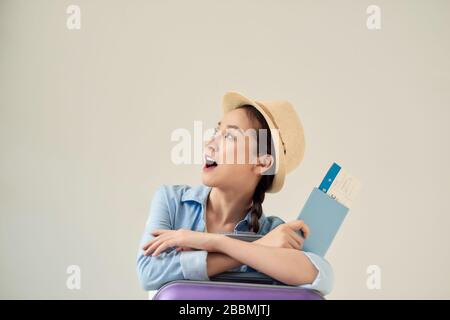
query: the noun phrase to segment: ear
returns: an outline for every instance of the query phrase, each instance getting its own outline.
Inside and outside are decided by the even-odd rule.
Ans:
[[[274,163],[274,159],[272,155],[268,154],[267,154],[257,158],[257,163],[254,168],[255,168],[255,173],[262,175],[271,168],[272,164]]]

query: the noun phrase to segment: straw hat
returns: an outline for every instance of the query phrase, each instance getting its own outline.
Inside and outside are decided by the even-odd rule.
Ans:
[[[304,156],[305,143],[303,127],[299,118],[292,104],[287,101],[282,100],[266,101],[258,101],[250,99],[237,92],[230,91],[225,93],[222,99],[222,107],[224,114],[240,106],[248,104],[254,106],[265,118],[270,128],[275,148],[275,175],[272,186],[267,192],[274,193],[280,191],[284,183],[285,176],[296,168],[300,163]]]

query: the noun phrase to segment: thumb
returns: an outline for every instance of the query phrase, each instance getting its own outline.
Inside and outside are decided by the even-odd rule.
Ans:
[[[305,239],[309,236],[310,232],[308,225],[302,220],[294,220],[287,223],[289,227],[291,227],[293,230],[300,231],[302,232]]]

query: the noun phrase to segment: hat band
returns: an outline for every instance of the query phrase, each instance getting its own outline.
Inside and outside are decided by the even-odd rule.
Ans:
[[[267,108],[260,103],[256,101],[255,101],[265,112],[270,118],[274,125],[277,130],[278,130],[280,139],[283,147],[284,153],[285,155],[286,153],[286,149],[285,144],[282,137],[280,128],[278,126],[276,122],[272,116],[272,115],[267,109]]]

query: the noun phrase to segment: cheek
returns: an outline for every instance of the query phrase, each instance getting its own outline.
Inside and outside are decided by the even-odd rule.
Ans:
[[[240,147],[236,143],[232,142],[224,142],[222,145],[218,154],[218,159],[219,163],[223,164],[232,165],[230,164],[242,163],[242,159],[240,163],[239,161],[239,157],[242,151]]]
[[[224,143],[219,154],[222,163],[231,164],[252,164],[256,162],[256,150],[253,150],[253,146],[251,142],[247,141],[239,140],[237,141]]]

